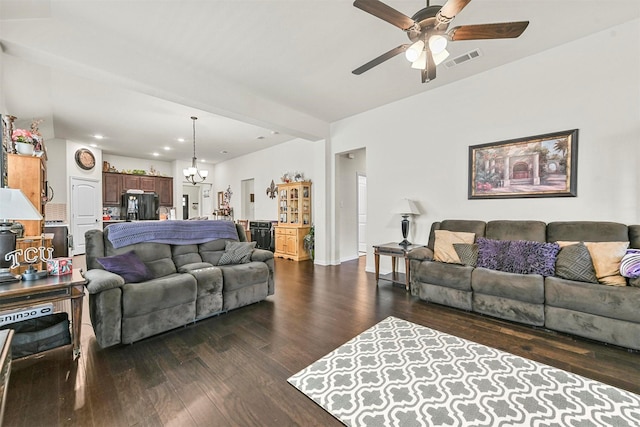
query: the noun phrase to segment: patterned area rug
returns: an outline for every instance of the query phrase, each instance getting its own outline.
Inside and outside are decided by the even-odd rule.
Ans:
[[[389,317],[288,379],[290,383],[343,423],[349,426],[629,426],[640,426],[640,396],[558,369],[396,318]]]

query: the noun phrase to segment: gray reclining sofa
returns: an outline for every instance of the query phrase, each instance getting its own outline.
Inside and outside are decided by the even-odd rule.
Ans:
[[[115,248],[109,238],[110,225],[103,230],[91,230],[85,233],[87,270],[84,275],[88,282],[90,317],[98,344],[103,348],[122,343],[131,343],[208,317],[263,300],[274,293],[274,261],[272,252],[254,248],[242,263],[219,265],[228,242],[247,242],[243,227],[236,224],[237,239],[220,238],[197,244],[179,244],[142,242]],[[153,277],[137,283],[127,283],[123,277],[105,269],[98,259],[125,254],[134,251]],[[202,221],[183,221],[195,224]]]
[[[640,225],[627,225],[611,222],[572,221],[564,222],[516,221],[501,220],[488,222],[472,220],[445,220],[432,224],[427,247],[415,249],[409,253],[411,273],[411,292],[424,301],[441,304],[508,320],[568,333],[633,349],[640,350],[640,279],[626,279],[626,286],[610,286],[605,284],[566,279],[557,275],[523,274],[508,272],[468,264],[434,261],[434,249],[437,229],[454,232],[473,233],[476,242],[481,238],[503,241],[531,241],[544,243],[565,242],[569,244],[584,242],[628,242],[628,248],[640,248]]]

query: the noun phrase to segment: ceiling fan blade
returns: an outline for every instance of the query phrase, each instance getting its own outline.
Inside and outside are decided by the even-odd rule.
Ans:
[[[422,83],[423,83],[436,79],[436,67],[431,50],[427,48],[425,51],[427,56],[426,67],[421,72]]]
[[[436,15],[437,24],[436,25],[436,30],[440,26],[446,26],[467,4],[472,0],[448,0],[446,4],[442,7]]]
[[[409,46],[409,44],[404,44],[394,48],[352,71],[352,74],[359,75],[380,64],[396,56],[401,53],[405,52]]]
[[[353,4],[356,7],[381,19],[401,29],[406,31],[417,26],[419,32],[419,26],[414,20],[391,7],[377,0],[355,0]]]
[[[467,40],[492,39],[515,38],[519,37],[527,27],[530,21],[520,21],[518,22],[511,22],[488,24],[466,25],[455,27],[448,32],[448,35],[452,41]]]

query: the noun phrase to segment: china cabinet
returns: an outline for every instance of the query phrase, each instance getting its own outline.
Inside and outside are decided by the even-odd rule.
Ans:
[[[275,256],[290,259],[297,261],[309,259],[310,255],[304,250],[303,242],[305,234],[308,234],[311,226],[311,182],[307,181],[301,182],[283,183],[278,185],[278,224],[275,228]]]

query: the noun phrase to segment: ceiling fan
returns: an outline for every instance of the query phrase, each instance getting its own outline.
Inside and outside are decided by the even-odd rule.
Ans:
[[[358,8],[375,16],[405,31],[412,43],[403,44],[385,53],[352,71],[353,74],[359,75],[403,52],[414,68],[421,70],[422,84],[436,78],[436,66],[450,55],[446,50],[448,41],[492,39],[515,38],[520,36],[528,26],[528,21],[511,22],[457,26],[449,30],[449,24],[455,17],[471,0],[448,0],[444,6],[430,6],[428,0],[426,7],[416,12],[413,16],[409,17],[380,1],[376,0],[355,0],[353,5]]]

